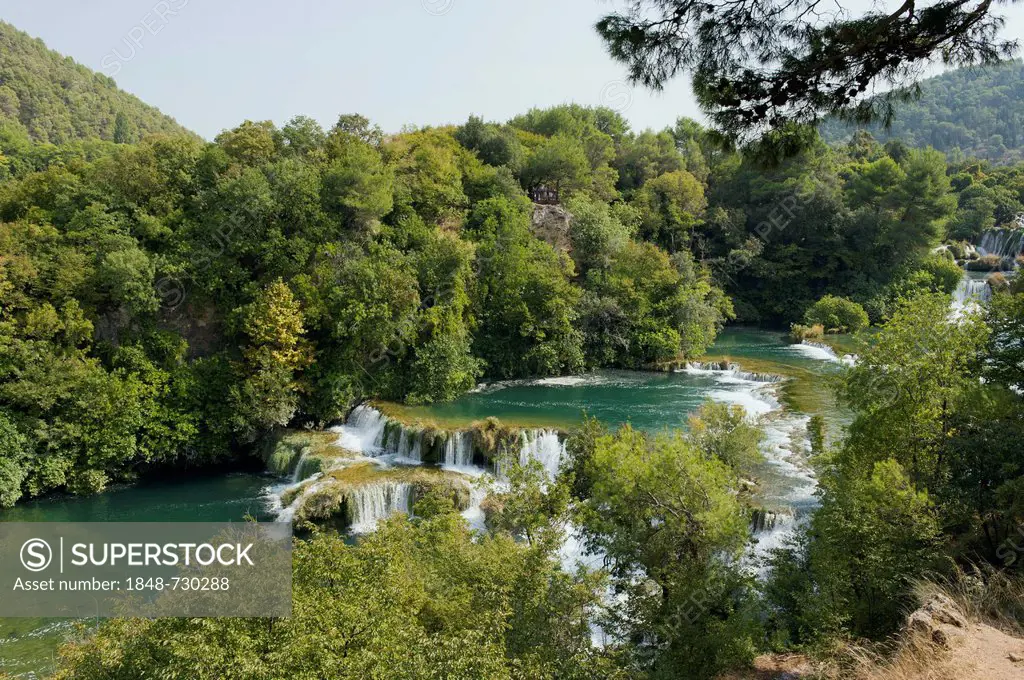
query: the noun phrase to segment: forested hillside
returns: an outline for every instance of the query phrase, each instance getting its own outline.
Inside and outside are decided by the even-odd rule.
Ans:
[[[20,31],[0,20],[0,121],[18,123],[34,140],[60,144],[76,139],[97,138],[110,141],[135,142],[147,133],[189,133],[171,118],[118,88],[112,79],[78,64],[72,59],[48,49],[42,41]]]
[[[1010,61],[996,67],[963,69],[950,72],[921,82],[921,98],[899,105],[890,129],[886,130],[880,125],[868,126],[867,130],[883,141],[897,139],[912,147],[931,146],[949,155],[954,160],[970,157],[1004,163],[1020,161],[1024,156],[1024,65],[1019,61]],[[820,127],[825,139],[834,143],[848,140],[855,129],[836,120],[829,120]]]

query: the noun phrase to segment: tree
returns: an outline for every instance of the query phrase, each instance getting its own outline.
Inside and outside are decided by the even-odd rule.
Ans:
[[[22,497],[22,484],[26,478],[25,463],[30,451],[28,439],[20,432],[7,413],[0,411],[0,507],[11,507]]]
[[[378,221],[392,210],[394,203],[394,173],[384,162],[379,151],[364,142],[351,140],[345,143],[333,145],[330,151],[332,158],[324,173],[322,188],[324,208],[328,211],[341,215],[345,226],[351,229],[373,229]]]
[[[583,358],[580,333],[574,326],[579,290],[569,281],[574,271],[571,260],[545,243],[533,237],[529,228],[529,217],[523,208],[504,199],[492,199],[479,203],[469,221],[481,237],[477,252],[478,274],[473,313],[479,321],[479,330],[474,338],[476,353],[486,361],[488,375],[504,378],[572,373],[582,368]]]
[[[547,140],[529,155],[522,172],[523,184],[529,188],[546,184],[557,190],[563,190],[570,192],[587,188],[590,177],[590,165],[581,141],[567,135],[559,134]]]
[[[691,235],[707,205],[703,187],[692,174],[683,169],[661,175],[647,182],[638,193],[635,203],[641,212],[643,233],[646,238],[657,243],[672,253],[687,246]]]
[[[866,328],[869,324],[868,316],[863,307],[855,302],[842,298],[829,295],[821,299],[808,309],[805,315],[805,322],[810,325],[822,325],[828,332],[837,333],[855,333]]]
[[[950,449],[949,437],[954,426],[952,418],[958,405],[978,383],[974,370],[990,333],[978,315],[969,314],[957,321],[950,320],[949,297],[944,294],[922,294],[900,304],[873,344],[860,355],[857,365],[847,371],[840,389],[841,397],[859,413],[850,428],[845,455],[836,463],[868,471],[874,463],[890,458],[900,463],[916,486],[932,489],[943,478],[954,454]]]
[[[553,677],[579,680],[624,678],[607,654],[591,645],[588,622],[591,609],[599,605],[599,583],[564,573],[549,548],[517,543],[507,536],[475,536],[449,502],[430,495],[417,503],[417,519],[394,518],[352,546],[339,536],[321,532],[295,544],[292,616],[284,619],[192,618],[110,619],[93,634],[62,648],[55,679],[96,680],[118,676],[246,680],[261,677],[325,677],[353,680],[370,677],[409,678],[439,677],[461,680],[482,678]]]
[[[215,140],[225,151],[228,155],[237,161],[249,166],[256,165],[269,160],[274,153],[276,148],[275,135],[277,131],[271,121],[252,122],[247,120],[237,127],[220,133]]]
[[[581,275],[585,275],[592,269],[607,270],[615,256],[625,245],[632,235],[628,227],[622,224],[604,203],[581,195],[573,198],[566,202],[566,207],[572,215],[570,234],[573,258]]]
[[[612,623],[620,639],[633,641],[628,648],[629,656],[653,677],[713,677],[724,667],[747,658],[755,628],[748,607],[749,592],[734,563],[749,535],[745,516],[731,483],[734,474],[724,462],[709,456],[679,434],[663,434],[650,439],[626,425],[614,435],[597,436],[589,446],[573,447],[577,458],[573,464],[588,480],[588,493],[580,508],[580,520],[589,550],[604,552],[616,590],[627,595],[613,612]]]
[[[252,440],[256,434],[276,426],[286,425],[294,416],[298,403],[298,390],[297,373],[310,363],[309,348],[303,337],[305,331],[302,311],[289,288],[282,280],[278,279],[258,293],[254,301],[240,311],[242,331],[249,340],[242,353],[245,360],[244,379],[231,393],[238,413],[239,430],[245,438]]]
[[[891,106],[919,67],[935,56],[952,65],[991,64],[1012,53],[1016,43],[996,39],[1003,22],[987,0],[966,3],[955,0],[940,0],[922,7],[911,1],[888,13],[876,8],[853,16],[844,12],[822,20],[814,0],[786,3],[764,0],[740,4],[717,2],[709,5],[681,0],[638,0],[629,4],[624,12],[607,15],[596,26],[612,57],[626,64],[632,80],[657,89],[680,72],[690,72],[698,102],[728,139],[748,140],[761,131],[771,131],[774,145],[784,148],[797,136],[792,123],[815,123],[823,113],[838,113],[857,120],[891,117]],[[896,92],[867,100],[860,96],[876,84],[897,85]]]
[[[790,631],[797,640],[820,638],[844,629],[856,635],[883,638],[902,624],[907,607],[913,603],[913,584],[938,566],[941,533],[937,514],[928,494],[915,488],[900,465],[894,459],[876,462],[865,477],[823,478],[822,506],[811,521],[806,569],[802,577],[783,571],[781,578],[793,578],[790,587],[806,596],[801,600],[789,600],[784,615],[790,617],[790,625],[803,625],[805,629]],[[779,600],[785,602],[788,598],[776,588],[769,588]],[[811,580],[811,587],[804,585],[808,576]],[[777,564],[785,569],[785,560]]]
[[[751,423],[743,407],[708,401],[698,411],[688,417],[688,425],[687,438],[700,450],[710,457],[724,462],[738,474],[749,475],[753,472],[754,466],[764,460],[764,455],[761,451],[760,446],[764,438],[764,432],[756,425]]]
[[[113,136],[113,141],[118,144],[133,143],[137,141],[138,134],[135,128],[133,121],[123,112],[118,112],[115,121]]]

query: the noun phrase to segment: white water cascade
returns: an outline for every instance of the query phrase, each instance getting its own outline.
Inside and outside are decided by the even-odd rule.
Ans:
[[[520,464],[524,465],[533,460],[540,461],[549,477],[553,479],[558,474],[565,452],[565,443],[560,440],[558,432],[553,430],[535,430],[522,432],[522,447],[519,458]]]
[[[978,252],[982,255],[995,255],[1005,258],[1014,258],[1024,251],[1024,229],[1019,228],[1013,229],[1004,228],[1002,229],[991,229],[984,232],[977,247]]]
[[[954,304],[956,308],[963,309],[983,303],[988,302],[992,296],[992,289],[988,282],[984,280],[973,279],[965,277],[960,283],[954,293]]]
[[[345,425],[339,429],[340,436],[339,445],[347,450],[368,455],[373,455],[382,451],[384,434],[387,423],[387,418],[377,410],[365,404],[355,408],[349,416]]]
[[[407,482],[383,481],[376,483],[353,489],[347,493],[346,500],[348,508],[351,532],[359,534],[373,532],[380,521],[398,513],[411,514],[413,486]]]
[[[458,431],[452,432],[445,443],[444,458],[444,463],[446,467],[467,468],[473,466],[473,456],[472,433]]]
[[[401,428],[397,448],[397,455],[401,458],[415,462],[422,462],[422,444],[419,437],[411,436],[409,432],[406,428]]]

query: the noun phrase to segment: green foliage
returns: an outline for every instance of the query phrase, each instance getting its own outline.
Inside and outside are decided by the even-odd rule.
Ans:
[[[114,619],[101,626],[95,635],[62,648],[57,678],[78,680],[159,675],[172,678],[249,679],[266,677],[403,678],[445,677],[453,679],[551,677],[579,679],[624,677],[600,651],[591,646],[586,611],[598,602],[597,581],[564,574],[547,548],[520,544],[502,535],[476,540],[447,500],[429,497],[419,502],[419,520],[394,519],[353,547],[337,536],[318,535],[294,547],[293,616],[281,619]]]
[[[70,59],[48,49],[41,40],[32,38],[7,23],[0,22],[0,70],[5,75],[0,90],[0,122],[28,134],[32,139],[53,144],[63,144],[91,138],[124,143],[136,142],[139,134],[166,133],[180,135],[191,134],[169,117],[118,88],[111,78],[93,72]]]
[[[789,335],[789,340],[794,343],[801,343],[806,341],[819,342],[824,342],[825,330],[824,325],[818,324],[810,326],[799,324],[791,324]]]
[[[923,294],[901,304],[871,346],[862,353],[856,365],[845,374],[839,394],[861,415],[851,427],[848,446],[850,464],[863,468],[891,457],[902,465],[915,483],[931,488],[933,482],[942,478],[949,460],[948,449],[952,424],[950,417],[960,400],[978,384],[974,371],[990,332],[977,315],[968,314],[955,323],[949,320],[949,297],[942,294]]]
[[[475,312],[480,327],[475,339],[479,354],[487,363],[490,374],[505,378],[570,373],[583,368],[583,355],[580,333],[574,326],[579,290],[569,282],[573,272],[572,261],[530,234],[528,214],[505,199],[490,199],[477,206],[471,219],[478,227],[480,242],[477,252],[479,272]]]
[[[751,475],[756,465],[765,459],[760,447],[764,438],[764,433],[759,427],[752,423],[742,407],[714,402],[706,402],[696,413],[689,415],[687,437],[700,451],[725,463],[739,474]]]
[[[0,411],[0,507],[12,507],[22,495],[22,484],[25,478],[24,461],[29,452],[29,441],[17,428],[6,413]]]
[[[998,39],[1003,20],[987,4],[967,6],[954,2],[940,2],[923,9],[908,4],[894,11],[874,7],[822,18],[802,5],[795,7],[767,2],[751,7],[694,5],[680,0],[640,0],[602,18],[596,26],[612,57],[625,64],[632,80],[659,90],[682,71],[690,74],[697,101],[728,143],[751,142],[765,158],[789,157],[813,143],[813,126],[828,113],[854,122],[891,121],[893,104],[913,95],[905,88],[914,82],[905,65],[937,57],[952,65],[994,64],[1014,53],[1016,42]],[[863,96],[871,87],[894,86],[890,92],[873,98]]]
[[[774,609],[776,636],[786,642],[804,644],[832,634],[886,637],[901,624],[916,580],[942,574],[956,563],[989,563],[1001,568],[1013,565],[1007,547],[1024,517],[1019,492],[1024,471],[1014,444],[1024,433],[1023,405],[1016,391],[1021,376],[1011,365],[1019,344],[1019,304],[1010,293],[995,297],[989,310],[987,325],[976,311],[951,318],[948,294],[927,292],[899,301],[889,321],[839,380],[839,394],[855,414],[844,439],[827,449],[821,422],[812,428],[812,447],[819,472],[821,505],[804,536],[773,556],[773,576],[764,591]]]
[[[911,147],[931,146],[951,156],[959,155],[1000,162],[1016,162],[1024,159],[1021,120],[1019,112],[1022,93],[1018,87],[1024,68],[1020,61],[1008,61],[988,68],[953,70],[920,82],[920,97],[915,100],[901,103],[896,109],[890,126],[873,125],[865,128],[882,140],[898,140]],[[851,126],[832,118],[822,125],[822,135],[830,141],[840,141],[850,134]]]
[[[750,659],[757,628],[751,613],[748,585],[730,558],[737,556],[748,538],[747,518],[733,489],[734,473],[727,464],[680,434],[664,434],[650,439],[626,425],[616,434],[599,436],[574,445],[575,467],[586,475],[588,494],[578,511],[587,545],[606,553],[615,589],[628,596],[612,611],[609,624],[621,639],[638,641],[628,651],[634,662],[650,669],[650,677],[677,677],[683,667],[690,678],[712,677],[722,668]],[[717,438],[705,432],[702,442]]]
[[[819,300],[807,310],[804,317],[807,323],[812,326],[822,326],[830,333],[855,333],[867,327],[869,323],[868,316],[863,307],[857,303],[844,298],[827,295]]]

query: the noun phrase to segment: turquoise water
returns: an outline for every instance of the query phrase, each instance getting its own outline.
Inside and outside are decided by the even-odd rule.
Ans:
[[[395,407],[398,416],[461,425],[492,416],[507,422],[532,426],[569,427],[580,421],[585,413],[614,426],[628,422],[638,429],[652,431],[683,426],[687,416],[708,398],[740,404],[759,414],[775,406],[764,390],[724,376],[697,372],[655,373],[620,371],[599,371],[587,375],[490,385],[450,403],[419,407]],[[791,407],[805,413],[828,413],[836,410],[826,381],[840,369],[836,358],[817,348],[789,345],[782,333],[749,329],[726,329],[704,361],[736,361],[745,370],[789,377],[779,396]]]
[[[0,521],[11,522],[208,522],[241,521],[251,516],[259,520],[271,519],[262,490],[274,480],[264,476],[245,474],[232,474],[223,476],[176,482],[115,489],[99,495],[87,497],[60,497],[25,503],[0,512]]]
[[[185,482],[154,484],[112,490],[102,494],[85,498],[63,497],[25,503],[0,512],[0,521],[9,522],[208,522],[243,521],[249,516],[263,521],[272,519],[263,491],[274,479],[263,476],[244,474],[233,474],[219,477],[201,478]],[[66,639],[74,634],[79,623],[68,619],[0,619],[0,672],[24,678],[44,677],[52,666],[56,648]]]

